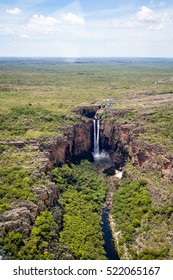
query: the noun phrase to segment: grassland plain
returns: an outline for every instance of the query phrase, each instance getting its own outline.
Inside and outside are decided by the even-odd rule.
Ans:
[[[173,61],[168,59],[79,59],[70,63],[62,59],[10,59],[0,58],[0,100],[1,104],[0,123],[0,148],[1,158],[0,203],[1,219],[0,223],[1,235],[1,247],[9,258],[24,258],[24,254],[30,258],[61,258],[71,258],[71,251],[59,241],[59,231],[63,231],[60,240],[67,240],[61,226],[57,229],[54,225],[55,215],[49,206],[40,205],[38,189],[51,185],[51,175],[40,168],[44,165],[45,159],[44,151],[38,149],[38,142],[60,135],[68,127],[80,122],[84,117],[77,116],[74,111],[77,107],[96,104],[105,104],[108,99],[115,98],[117,103],[106,109],[107,113],[102,117],[111,118],[111,110],[127,110],[126,114],[116,118],[121,122],[137,122],[146,129],[138,136],[141,142],[163,147],[172,154],[173,150],[173,118],[172,114],[173,104]],[[129,207],[129,215],[137,217],[133,219],[132,227],[128,233],[123,231],[126,221],[122,221],[115,216],[115,223],[118,230],[122,232],[122,236],[119,246],[126,243],[132,258],[173,258],[173,252],[170,246],[172,239],[172,211],[171,200],[173,195],[172,182],[164,182],[159,171],[156,175],[151,169],[149,182],[144,186],[145,190],[140,191],[145,198],[149,210],[154,209],[157,213],[146,216],[141,214],[137,215],[134,210]],[[21,206],[25,201],[29,201],[38,207],[30,227],[26,233],[13,225],[7,226],[8,217],[4,220],[5,215]],[[126,167],[126,174],[134,183],[133,187],[129,182],[129,188],[135,195],[143,185],[139,184],[138,180],[149,176],[142,174],[129,162]],[[128,183],[123,181],[116,198],[121,202],[124,197],[123,189],[127,187]],[[55,256],[53,252],[52,239],[57,236],[56,247],[60,253]],[[50,232],[45,242],[40,230],[41,224],[44,232]],[[164,199],[157,200],[152,196],[152,189]],[[138,238],[144,245],[140,251],[135,244]],[[44,216],[50,221],[50,227],[46,228],[43,221]],[[122,216],[123,208],[115,210]],[[21,147],[19,141],[25,141],[25,145]],[[15,244],[14,248],[10,248],[11,240]],[[59,217],[63,214],[59,205]],[[163,227],[159,229],[158,222],[162,223]],[[126,258],[121,247],[122,258]],[[147,237],[148,227],[151,234]]]

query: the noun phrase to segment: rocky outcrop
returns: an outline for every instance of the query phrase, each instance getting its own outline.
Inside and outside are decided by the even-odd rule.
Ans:
[[[26,145],[34,146],[38,146],[38,141],[36,140],[27,140],[23,141],[21,140],[17,140],[15,141],[0,141],[1,146],[2,145],[13,146],[18,148],[22,148]]]
[[[58,192],[57,188],[54,183],[49,182],[51,183],[50,184],[46,186],[42,186],[41,188],[34,188],[34,192],[38,202],[39,210],[40,211],[44,209],[45,207],[45,206],[49,209],[51,209],[56,206],[58,197]]]
[[[63,164],[68,160],[72,161],[81,158],[90,156],[93,145],[92,137],[92,121],[90,120],[85,121],[87,122],[83,122],[79,124],[77,124],[72,127],[67,129],[62,136],[58,137],[59,138],[48,139],[44,142],[40,144],[40,149],[43,150],[47,151],[47,152],[49,159],[49,164],[47,165],[47,169],[51,168],[52,164],[58,163],[62,163]]]
[[[20,203],[19,204],[15,203],[11,205],[11,210],[7,211],[0,215],[0,231],[6,231],[4,232],[13,231],[20,232],[25,236],[29,236],[33,225],[35,221],[36,217],[38,213],[38,206],[32,202],[28,200],[29,201],[24,201]]]
[[[0,141],[0,144],[3,145],[16,146],[14,147],[23,148],[25,146],[26,142],[24,141]]]
[[[37,200],[37,202],[35,203],[31,201],[27,200],[28,201],[16,202],[11,204],[11,209],[1,214],[0,215],[0,231],[6,232],[11,231],[19,232],[23,234],[24,237],[28,237],[30,234],[36,218],[39,214],[39,213],[45,209],[53,209],[58,203],[58,192],[57,188],[54,183],[50,182],[49,185],[37,188],[33,186],[33,191]]]

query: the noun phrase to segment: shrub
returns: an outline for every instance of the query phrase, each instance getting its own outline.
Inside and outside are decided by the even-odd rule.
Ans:
[[[10,209],[10,205],[6,203],[0,203],[0,213],[1,213]]]
[[[169,249],[169,248],[166,247],[160,250],[157,250],[146,248],[145,247],[141,253],[140,252],[139,259],[144,260],[161,260],[165,258],[168,253]]]
[[[11,259],[18,259],[18,253],[20,249],[24,246],[24,243],[23,238],[21,233],[12,231],[8,235],[4,240],[4,244],[5,244],[3,247],[3,251],[4,253],[9,255]]]

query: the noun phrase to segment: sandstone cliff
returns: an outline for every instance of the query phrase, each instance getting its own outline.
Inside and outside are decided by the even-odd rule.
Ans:
[[[146,129],[138,123],[117,122],[116,119],[106,119],[101,121],[101,145],[106,148],[115,152],[115,151],[119,150],[119,158],[116,153],[114,160],[118,160],[121,162],[125,156],[125,158],[129,157],[132,161],[135,166],[140,168],[140,170],[160,171],[165,180],[169,181],[173,181],[173,155],[165,149],[160,147],[159,145],[150,144],[146,141],[141,141],[139,134],[143,133]]]
[[[89,156],[90,153],[92,149],[92,133],[93,135],[92,128],[92,120],[86,120],[86,122],[83,122],[72,127],[67,129],[61,137],[55,138],[46,139],[44,142],[40,143],[40,149],[45,151],[48,156],[49,160],[49,164],[47,166],[48,169],[50,169],[52,165],[56,163],[60,163],[64,164],[67,160],[71,161],[76,159]]]

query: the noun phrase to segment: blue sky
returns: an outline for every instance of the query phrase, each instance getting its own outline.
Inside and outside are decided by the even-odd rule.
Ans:
[[[1,0],[0,3],[0,56],[25,56],[30,57],[37,56],[76,57],[86,57],[90,56],[105,57],[173,57],[173,1],[167,0],[120,0],[79,0],[75,1],[67,0],[24,0]]]

